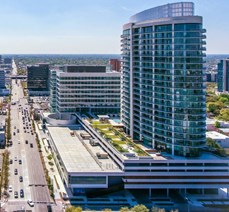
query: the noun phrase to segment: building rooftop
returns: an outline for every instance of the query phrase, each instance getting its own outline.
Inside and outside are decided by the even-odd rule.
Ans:
[[[82,139],[80,136],[81,133],[86,134],[86,131],[82,130],[73,130],[73,128],[65,127],[56,127],[48,126],[47,128],[53,141],[56,148],[65,167],[68,172],[109,172],[116,171],[114,172],[120,171],[114,162],[114,161],[109,158],[105,159],[98,159],[96,155],[97,152],[104,153],[100,146],[91,146],[89,143],[89,139]]]
[[[229,137],[225,135],[215,131],[209,131],[207,132],[206,133],[206,137],[212,138],[213,139],[229,139]]]
[[[130,22],[134,23],[136,22],[140,22],[154,19],[167,18],[171,17],[188,16],[193,16],[194,14],[194,3],[190,2],[180,2],[176,3],[173,3],[160,6],[148,9],[134,15],[130,18]]]

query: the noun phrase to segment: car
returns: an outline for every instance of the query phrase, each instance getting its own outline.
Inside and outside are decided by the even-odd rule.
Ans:
[[[30,199],[28,199],[27,203],[32,207],[34,207],[34,202]]]
[[[16,168],[14,171],[15,176],[16,175],[18,174],[18,170]]]
[[[13,160],[11,158],[9,162],[11,164],[13,164]]]
[[[33,144],[31,143],[30,142],[30,147],[33,148]]]
[[[14,137],[16,134],[14,131],[13,133]]]
[[[9,192],[12,192],[13,191],[12,186],[13,185],[9,185],[9,189],[8,187]]]
[[[25,144],[28,144],[28,140],[25,140]]]
[[[19,163],[20,164],[22,164],[22,160],[20,158]]]
[[[15,155],[14,160],[17,161],[17,157]]]
[[[12,145],[12,140],[9,140],[8,142],[11,147]]]
[[[19,133],[19,129],[17,129],[17,133]]]
[[[14,197],[17,198],[18,198],[18,192],[16,190],[14,193]]]
[[[26,133],[26,131],[23,132]]]
[[[18,140],[18,144],[20,144],[20,140]]]
[[[14,126],[14,129],[16,129],[16,126]]]
[[[21,182],[23,182],[23,177],[21,175],[19,178],[20,183]]]
[[[24,193],[23,189],[20,189],[20,197],[23,198],[24,197]]]

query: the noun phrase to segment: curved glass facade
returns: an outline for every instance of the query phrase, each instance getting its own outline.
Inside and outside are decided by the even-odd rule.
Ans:
[[[204,59],[205,31],[202,26],[202,17],[191,16],[189,17],[180,17],[176,19],[167,20],[166,23],[158,21],[141,24],[139,23],[125,26],[122,37],[122,70],[123,74],[122,85],[121,117],[127,132],[136,140],[141,140],[147,145],[160,150],[165,151],[174,155],[187,156],[198,156],[199,150],[205,143],[205,122],[206,116],[204,71],[203,67]]]

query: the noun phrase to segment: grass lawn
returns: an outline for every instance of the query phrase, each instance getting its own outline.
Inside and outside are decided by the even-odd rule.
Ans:
[[[97,128],[103,135],[104,133],[104,137],[110,139],[112,142],[112,144],[118,151],[123,152],[127,152],[129,151],[120,146],[124,144],[132,146],[134,148],[134,152],[135,152],[140,156],[147,156],[148,154],[143,150],[140,147],[136,146],[130,138],[126,138],[122,133],[113,128],[111,124],[104,123],[104,124],[102,123],[98,120],[92,120],[91,124],[93,128]]]

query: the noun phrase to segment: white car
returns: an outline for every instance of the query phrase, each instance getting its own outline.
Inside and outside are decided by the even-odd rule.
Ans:
[[[9,192],[12,192],[13,191],[12,186],[13,185],[9,185]]]
[[[17,157],[15,157],[14,160],[17,161]]]
[[[26,202],[32,207],[34,207],[34,202],[30,199]]]

